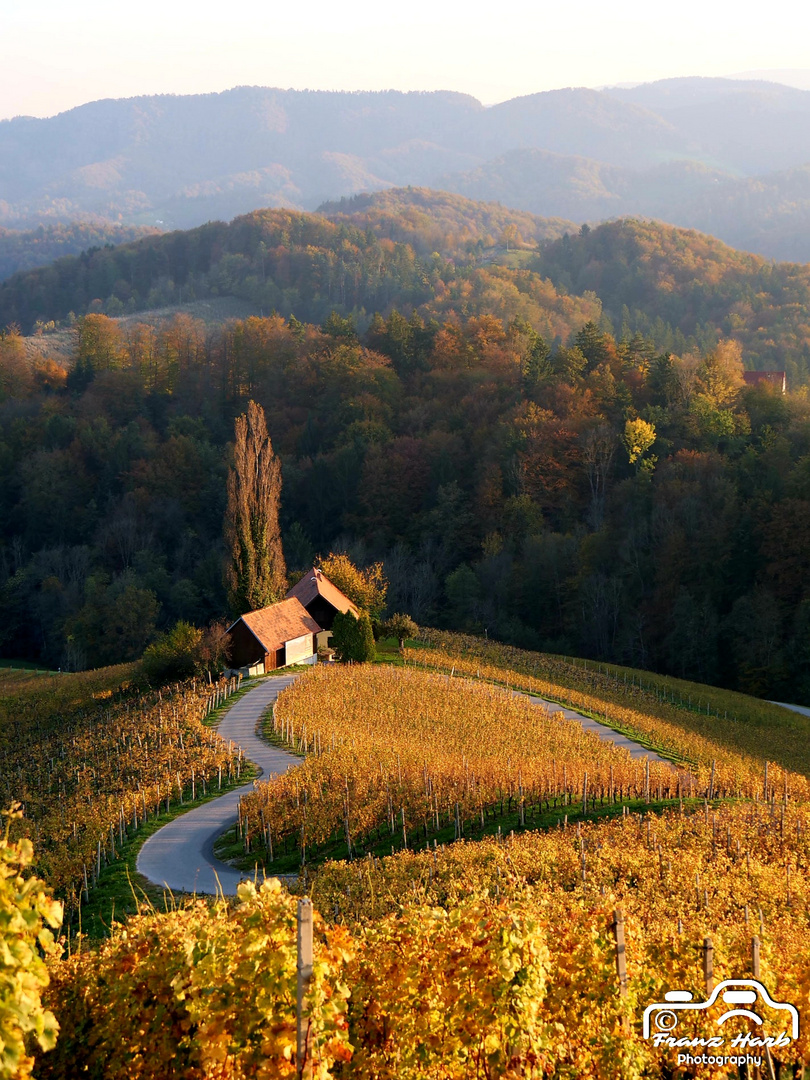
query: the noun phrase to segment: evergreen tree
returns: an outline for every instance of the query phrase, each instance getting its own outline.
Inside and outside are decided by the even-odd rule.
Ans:
[[[236,419],[233,463],[229,471],[227,486],[227,505],[225,519],[225,537],[228,554],[226,582],[231,610],[235,616],[269,605],[281,599],[286,591],[286,572],[278,520],[281,483],[281,466],[273,452],[263,409],[251,400],[247,412]]]
[[[332,629],[332,642],[342,662],[365,662],[373,660],[376,654],[372,625],[367,613],[362,611],[357,619],[349,612],[344,613],[337,612]]]

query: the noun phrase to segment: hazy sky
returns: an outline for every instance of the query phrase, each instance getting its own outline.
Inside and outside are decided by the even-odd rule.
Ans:
[[[167,0],[117,4],[109,0],[0,0],[0,33],[4,46],[0,77],[0,119],[20,114],[47,116],[88,101],[141,94],[212,92],[242,84],[321,89],[451,89],[467,92],[487,103],[562,86],[593,86],[682,75],[722,75],[758,69],[810,69],[810,7],[776,0],[765,9],[746,0],[734,6],[717,0],[683,0],[674,6],[639,0],[524,3],[508,0],[474,6],[455,0],[409,0],[403,5],[384,0],[311,0],[307,4],[249,0],[199,0],[192,4]]]

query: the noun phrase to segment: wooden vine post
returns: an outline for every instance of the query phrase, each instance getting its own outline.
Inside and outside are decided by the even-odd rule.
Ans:
[[[713,967],[713,946],[711,937],[705,937],[703,947],[703,967],[706,992],[707,996],[710,994],[714,986]]]
[[[311,903],[307,896],[298,901],[297,912],[297,992],[296,1015],[296,1055],[297,1077],[303,1080],[305,1070],[308,1064],[311,1075],[311,1062],[309,1062],[309,1022],[304,1013],[304,1000],[313,972],[313,912]]]
[[[622,909],[614,909],[613,929],[616,952],[616,967],[619,986],[620,997],[627,997],[627,978],[624,922]]]

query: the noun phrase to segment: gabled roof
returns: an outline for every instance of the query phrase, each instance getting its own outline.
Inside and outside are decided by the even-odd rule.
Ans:
[[[334,585],[316,567],[303,576],[299,582],[286,593],[288,598],[297,598],[306,608],[318,595],[338,611],[344,613],[351,611],[355,618],[359,616],[359,609]]]
[[[286,642],[303,636],[309,633],[319,633],[322,628],[308,613],[298,598],[289,598],[268,607],[244,614],[241,619],[268,653],[279,648]],[[232,628],[241,620],[237,620],[228,630]]]

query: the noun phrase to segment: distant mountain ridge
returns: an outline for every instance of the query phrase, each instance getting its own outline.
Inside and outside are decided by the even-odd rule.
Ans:
[[[147,226],[131,226],[113,225],[103,222],[77,222],[68,224],[53,224],[26,231],[9,230],[0,228],[0,281],[19,271],[29,270],[49,263],[65,255],[77,255],[90,248],[129,242],[161,231]]]
[[[733,245],[779,259],[810,260],[810,92],[765,81],[690,78],[599,90],[571,88],[524,96],[486,108],[470,95],[450,92],[313,92],[242,86],[220,94],[142,97],[94,102],[48,119],[18,118],[0,123],[0,227],[23,229],[80,219],[171,229],[231,218],[264,206],[314,210],[319,204],[362,193],[409,186],[435,188],[490,200],[547,217],[563,217],[579,223],[626,215],[654,217],[672,224],[709,231]]]

